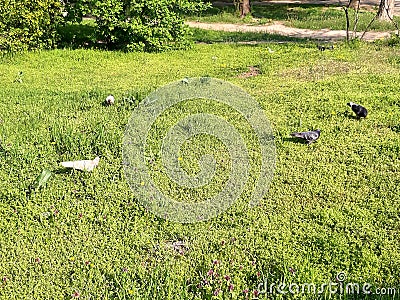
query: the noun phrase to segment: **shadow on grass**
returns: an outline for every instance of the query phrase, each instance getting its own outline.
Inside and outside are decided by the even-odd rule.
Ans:
[[[229,32],[209,30],[195,28],[191,28],[192,38],[193,42],[204,43],[245,43],[252,44],[274,42],[307,42],[307,39],[296,38],[290,37],[274,34],[263,33],[245,32]]]
[[[54,174],[69,174],[73,172],[75,170],[71,168],[60,167],[54,170],[53,171]]]
[[[308,143],[304,140],[299,138],[293,137],[284,137],[282,138],[283,142],[290,142],[299,144],[303,144],[308,145]]]

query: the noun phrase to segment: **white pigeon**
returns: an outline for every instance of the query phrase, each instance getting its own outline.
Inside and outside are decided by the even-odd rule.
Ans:
[[[105,99],[106,104],[111,105],[113,105],[115,101],[115,100],[114,96],[110,94],[111,95],[107,96],[106,101]]]
[[[71,161],[61,162],[61,165],[66,168],[70,168],[75,169],[86,171],[93,171],[93,170],[99,163],[100,159],[101,158],[97,157],[93,160],[87,160]]]

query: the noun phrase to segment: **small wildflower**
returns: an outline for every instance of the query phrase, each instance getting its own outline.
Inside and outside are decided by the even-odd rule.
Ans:
[[[41,261],[40,258],[36,257],[38,258],[35,258],[35,262],[38,263],[42,262]]]
[[[295,272],[295,270],[291,267],[289,267],[289,272],[292,274],[296,273]]]
[[[80,293],[77,291],[75,291],[72,295],[73,298],[79,298],[80,297]]]
[[[255,260],[251,262],[252,266],[255,266],[256,265],[256,261]]]
[[[228,288],[230,290],[228,291],[233,291],[234,287],[233,283],[232,285],[231,283]]]
[[[76,259],[74,257],[70,257],[70,260],[73,261]]]
[[[226,240],[222,240],[221,243],[222,246],[224,246],[226,242],[224,241]]]
[[[218,296],[221,290],[220,289],[216,289],[214,292],[214,296]]]
[[[243,265],[240,265],[239,268],[239,270],[243,270]]]
[[[143,181],[140,183],[142,187],[143,185],[144,187],[145,183]]]
[[[182,161],[182,157],[178,157],[178,161]]]
[[[210,269],[207,273],[208,276],[212,276],[214,273],[213,269]]]
[[[129,290],[128,292],[131,296],[132,294],[133,296],[134,292],[133,290]]]
[[[78,217],[81,218],[83,217],[83,214],[81,213],[79,213]]]
[[[55,211],[54,209],[54,213],[53,211],[54,215],[58,215],[59,211],[56,209]]]
[[[3,280],[4,283],[6,283],[8,279],[6,279],[8,278],[4,276],[2,280]]]
[[[218,260],[214,260],[213,263],[214,265],[218,265],[219,263],[219,261]]]
[[[90,261],[85,261],[85,265],[90,265]]]
[[[256,277],[258,277],[262,276],[261,275],[260,271],[259,273],[258,271],[256,275],[258,276]]]
[[[244,289],[243,292],[244,294],[248,294],[249,290],[248,292],[248,289]]]
[[[124,267],[122,269],[123,272],[128,272],[128,268]]]
[[[258,298],[259,292],[258,290],[254,290],[253,293],[253,294],[256,298],[257,296]]]
[[[226,275],[224,276],[225,280],[230,281],[231,277],[228,275]]]

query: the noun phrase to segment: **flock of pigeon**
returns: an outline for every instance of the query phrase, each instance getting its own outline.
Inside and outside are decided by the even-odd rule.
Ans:
[[[304,132],[295,132],[290,135],[304,140],[309,144],[310,144],[315,141],[320,137],[320,129],[316,129],[316,130]],[[368,113],[366,108],[358,104],[351,102],[350,102],[346,104],[351,107],[352,111],[356,114],[357,118],[366,118],[367,114]]]
[[[305,140],[308,144],[310,144],[317,140],[320,136],[320,129],[315,130],[303,132],[297,132],[291,133],[291,136]],[[358,104],[351,102],[350,102],[346,104],[351,107],[352,111],[356,114],[357,118],[366,118],[367,114],[368,113],[366,108]],[[104,102],[108,105],[113,105],[115,101],[114,97],[113,95],[109,95]]]

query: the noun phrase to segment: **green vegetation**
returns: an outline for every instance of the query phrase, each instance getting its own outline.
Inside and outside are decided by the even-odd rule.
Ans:
[[[191,35],[191,39],[196,42],[209,43],[240,43],[279,42],[286,42],[290,41],[297,42],[305,42],[305,40],[303,39],[288,37],[275,34],[262,33],[248,32],[227,32],[211,30],[206,30],[195,28],[190,28]]]
[[[57,0],[17,1],[13,0],[0,0],[0,51],[8,51],[12,52],[24,50],[41,49],[48,49],[54,47],[58,41],[57,28],[62,22],[62,17],[61,2]]]
[[[96,44],[101,44],[103,48],[130,51],[141,51],[154,52],[175,49],[184,49],[190,46],[187,34],[189,29],[184,25],[184,14],[199,13],[209,6],[203,3],[184,0],[162,0],[140,1],[108,0],[103,1],[91,0],[72,0],[68,1],[50,0],[39,0],[35,1],[21,0],[0,0],[0,51],[12,53],[28,50],[45,49],[55,48],[59,44],[72,47],[81,47],[82,35],[86,38],[90,30],[90,42],[85,41],[84,46]],[[90,25],[81,26],[76,24],[82,22],[84,16],[90,16],[93,20]],[[77,35],[70,35],[74,31],[82,31]]]
[[[95,31],[97,39],[106,44],[109,49],[121,49],[131,51],[145,51],[149,52],[176,49],[183,49],[188,47],[187,33],[187,29],[184,25],[184,19],[182,15],[192,13],[199,13],[208,7],[199,1],[195,2],[186,0],[160,0],[142,1],[108,0],[103,1],[91,0],[73,0],[72,3],[66,6],[68,13],[68,19],[74,22],[81,22],[84,15],[91,15],[95,20]]]
[[[337,273],[344,270],[348,282],[369,283],[376,287],[398,287],[400,283],[399,221],[400,197],[399,149],[400,141],[399,71],[400,63],[398,47],[359,43],[337,46],[334,51],[321,52],[312,44],[287,44],[259,45],[197,45],[191,50],[153,54],[111,52],[95,50],[53,50],[2,58],[0,65],[0,181],[0,299],[69,299],[79,296],[84,299],[246,299],[245,289],[251,296],[264,277],[270,282],[323,284],[334,280]],[[140,205],[128,187],[122,169],[121,146],[125,125],[138,102],[156,88],[175,80],[195,76],[207,76],[224,79],[242,87],[261,104],[274,129],[277,149],[277,168],[270,190],[259,206],[247,210],[249,186],[235,205],[225,213],[211,221],[189,225],[176,224],[157,218]],[[223,159],[227,151],[212,139],[200,138],[182,148],[182,166],[189,172],[196,172],[196,153],[204,153],[203,142]],[[97,154],[101,157],[99,166],[92,172],[67,171],[59,166],[60,160],[93,159]],[[174,109],[187,111],[216,109],[233,125],[247,129],[232,111],[199,102]],[[289,137],[290,132],[321,128],[321,138],[309,147]],[[348,101],[363,103],[371,112],[366,120],[356,120],[346,105]],[[162,128],[172,125],[178,113],[173,109],[162,116]],[[181,255],[169,246],[172,241],[184,241],[189,249]],[[256,66],[261,73],[256,77],[239,78],[251,66]],[[105,106],[102,102],[110,92],[117,98],[114,106]],[[150,144],[159,144],[158,132],[154,130]],[[206,193],[217,192],[218,184],[214,184]],[[223,181],[226,176],[221,168],[218,179]],[[296,299],[312,299],[311,295],[300,296]],[[256,170],[259,162],[256,158],[252,163]],[[250,133],[242,138],[252,141]]]
[[[346,30],[346,24],[345,15],[342,8],[337,6],[314,5],[306,4],[273,4],[269,5],[252,5],[253,18],[249,17],[241,19],[233,6],[219,7],[213,7],[200,14],[188,16],[188,20],[195,20],[207,22],[237,23],[258,25],[269,24],[273,22],[281,22],[286,25],[291,27],[313,29],[323,29],[325,28]],[[360,32],[365,29],[370,21],[374,18],[376,13],[363,9],[359,13],[359,19],[357,28]],[[378,21],[374,21],[370,29],[379,31],[392,30],[396,29],[394,25],[390,23]],[[351,24],[351,30],[353,27],[355,14],[354,10],[349,9],[349,13]],[[400,21],[400,17],[395,17],[396,22]]]

